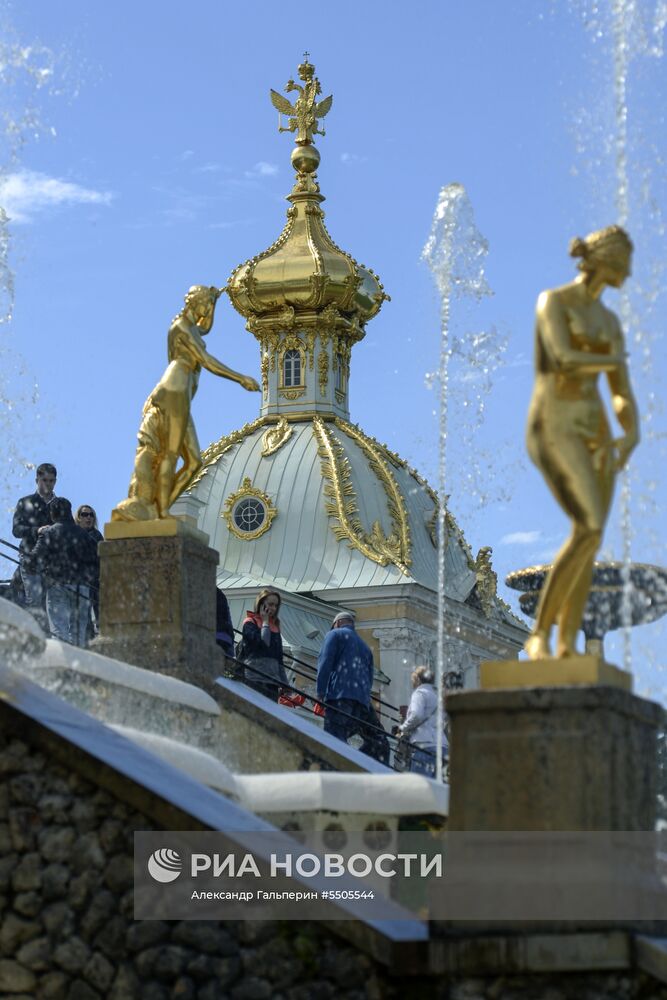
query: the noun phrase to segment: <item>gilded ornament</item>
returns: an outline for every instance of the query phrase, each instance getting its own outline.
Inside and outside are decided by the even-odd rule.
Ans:
[[[314,363],[314,356],[315,342],[317,334],[317,330],[315,328],[311,328],[302,332],[306,342],[308,355],[308,362],[309,370],[313,371]]]
[[[269,496],[257,488],[253,486],[249,477],[245,477],[240,488],[229,496],[226,501],[225,507],[221,515],[227,522],[229,531],[237,537],[243,540],[254,540],[268,531],[277,513],[275,506]],[[239,528],[234,519],[234,510],[239,501],[245,498],[255,499],[260,502],[264,509],[264,517],[258,527],[252,530],[246,531]]]
[[[289,389],[282,388],[278,390],[278,395],[283,398],[290,400],[295,400],[304,395],[306,391],[306,387],[304,386],[299,388]]]
[[[362,280],[362,276],[356,271],[354,273],[350,274],[345,278],[346,292],[340,306],[342,310],[347,311],[351,308],[354,298]]]
[[[382,566],[394,563],[404,575],[409,575],[407,564],[402,560],[401,540],[396,529],[387,538],[378,519],[373,523],[370,533],[365,532],[357,514],[358,509],[351,477],[350,464],[341,445],[327,429],[320,417],[313,417],[313,426],[318,442],[318,451],[322,460],[322,474],[326,481],[325,495],[331,499],[325,504],[326,513],[333,519],[332,529],[338,540],[347,539],[351,547],[355,548],[368,558]]]
[[[276,371],[276,360],[278,347],[280,340],[280,336],[279,332],[271,330],[266,333],[264,342],[266,351],[270,353],[270,365],[271,371]]]
[[[324,351],[320,351],[318,358],[318,373],[320,394],[325,397],[328,384],[329,370],[329,359],[328,354]]]
[[[479,551],[475,560],[476,582],[477,593],[485,617],[490,618],[495,608],[497,592],[497,575],[493,569],[491,560],[492,554],[492,548],[484,545]]]
[[[262,437],[261,456],[267,457],[276,452],[293,434],[293,429],[283,415],[278,421],[276,425],[267,429]]]
[[[326,135],[324,130],[319,128],[319,119],[325,117],[333,104],[333,97],[329,96],[320,101],[316,100],[321,93],[321,86],[315,74],[315,67],[305,58],[304,62],[298,66],[298,75],[304,85],[296,83],[293,79],[289,80],[285,88],[287,93],[297,91],[298,95],[294,105],[286,98],[271,88],[270,94],[272,103],[279,113],[288,116],[288,125],[284,127],[279,123],[279,132],[296,132],[296,142],[298,146],[312,144],[314,134]]]
[[[322,305],[328,285],[331,280],[329,274],[313,273],[308,279],[311,289],[311,294],[303,303],[304,309],[317,308]]]
[[[269,369],[269,353],[263,352],[261,359],[260,368],[262,385],[263,397],[265,401],[268,394],[269,383],[268,385]]]
[[[341,313],[336,307],[330,304],[323,309],[319,315],[319,322],[321,326],[331,333],[341,318]]]
[[[388,511],[392,520],[393,532],[399,539],[399,556],[401,564],[407,566],[411,565],[409,520],[404,499],[392,473],[383,460],[382,449],[356,426],[337,417],[334,424],[352,439],[361,449],[369,460],[369,465],[382,484],[386,496]]]
[[[434,507],[427,526],[431,542],[436,549],[438,547],[437,528],[439,505],[438,494],[425,479],[400,456],[386,445],[377,441],[374,437],[367,435],[356,425],[351,425],[357,432],[365,437],[382,455],[393,466],[407,471],[425,491],[433,503]],[[469,569],[475,570],[475,560],[471,549],[461,529],[450,511],[446,508],[445,519],[448,534],[452,534],[463,549]],[[512,610],[499,597],[498,599],[506,610]],[[450,498],[446,497],[445,503]]]
[[[201,455],[202,469],[190,485],[190,490],[199,483],[210,467],[216,463],[221,456],[243,440],[266,422],[266,418],[260,417],[255,420],[246,424],[241,428],[211,444]]]

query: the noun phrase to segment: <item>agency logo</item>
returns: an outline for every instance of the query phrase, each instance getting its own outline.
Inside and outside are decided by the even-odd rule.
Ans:
[[[150,857],[147,864],[149,873],[155,881],[162,883],[168,883],[174,881],[181,873],[183,863],[180,856],[176,851],[168,849],[161,849],[154,852]]]

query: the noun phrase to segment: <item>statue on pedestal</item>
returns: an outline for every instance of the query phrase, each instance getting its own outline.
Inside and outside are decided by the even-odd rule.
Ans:
[[[575,655],[575,643],[591,582],[593,565],[611,504],[616,473],[622,469],[639,440],[638,415],[627,368],[624,341],[618,318],[599,301],[606,286],[619,288],[631,272],[632,243],[622,227],[611,226],[572,241],[569,254],[580,259],[580,275],[567,285],[540,293],[536,318],[536,379],[528,418],[527,443],[530,456],[542,473],[555,498],[572,522],[572,533],[559,552],[542,590],[534,628],[524,647],[531,660],[551,657],[549,638],[552,625],[558,624],[557,658]],[[615,414],[624,435],[613,438],[597,383],[600,372],[607,376]]]
[[[216,302],[222,290],[195,284],[186,294],[184,307],[171,324],[168,335],[168,367],[144,404],[133,473],[127,496],[112,512],[112,521],[141,521],[168,517],[170,507],[182,492],[186,490],[201,468],[201,452],[190,411],[192,399],[197,390],[200,372],[202,367],[216,375],[235,381],[249,391],[260,391],[255,379],[232,370],[207,352],[203,338],[212,328]],[[177,470],[179,458],[183,464]]]

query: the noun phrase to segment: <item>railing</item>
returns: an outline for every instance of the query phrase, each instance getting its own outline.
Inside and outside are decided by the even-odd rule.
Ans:
[[[409,750],[417,748],[400,739],[393,733],[387,732],[382,725],[360,720],[339,708],[335,708],[340,716],[354,721],[359,735],[367,742],[375,739],[376,743],[386,744],[387,752],[380,755],[368,754],[395,771],[405,771]],[[286,658],[290,660],[292,665],[289,669],[295,675],[311,682],[316,682],[317,671],[313,666],[287,652]],[[278,684],[280,690],[298,695],[306,702],[312,703],[313,707],[318,706],[322,715],[327,707],[323,701],[304,689],[291,684]],[[402,721],[398,707],[380,698],[373,700],[386,711],[381,714],[396,725]],[[226,653],[226,660],[234,663],[234,667],[230,672],[230,676],[245,683],[245,670],[248,665],[234,656]],[[252,672],[271,683],[275,683],[275,677],[269,675],[253,664]],[[0,545],[20,554],[19,547],[0,537]],[[16,566],[20,566],[20,561],[0,549],[0,556]],[[67,589],[80,594],[80,585],[59,584]],[[98,589],[91,585],[87,585],[91,593],[96,593]],[[79,608],[77,599],[77,635],[79,620]],[[242,634],[238,628],[233,630],[238,636]],[[42,574],[48,585],[48,574]],[[394,762],[389,762],[393,750]]]
[[[40,573],[47,586],[51,582],[56,582],[63,588],[76,595],[76,608],[75,612],[76,628],[76,634],[79,635],[80,615],[80,602],[83,598],[82,589],[85,585],[89,593],[89,597],[84,598],[87,600],[98,594],[98,588],[91,584],[75,584],[63,583],[51,580],[47,573]],[[13,557],[0,549],[0,557],[20,567],[20,560]],[[14,544],[0,537],[0,544],[20,554],[20,548]],[[24,605],[25,609],[30,611],[30,605]],[[6,581],[6,583],[11,585],[11,580]],[[89,613],[87,608],[86,617]]]
[[[394,764],[386,764],[394,770],[401,772],[407,769],[409,762],[409,754],[420,748],[404,739],[399,739],[393,732],[389,733],[381,726],[374,726],[370,723],[364,723],[363,728],[370,732],[374,731],[381,735],[387,742],[394,755]],[[290,668],[293,673],[312,681],[316,681],[317,669],[290,654],[285,654],[291,661],[306,669],[308,673],[293,666]],[[325,703],[313,695],[293,686],[279,685],[281,687],[297,693],[314,704],[320,706],[323,710],[327,707]],[[236,668],[236,679],[243,679],[242,672],[248,666],[236,657],[226,654],[227,658],[234,661]],[[390,703],[378,698],[374,700],[394,713],[394,720],[397,724],[402,720],[398,709]],[[256,667],[251,666],[253,673],[262,673]],[[346,718],[355,718],[348,713],[341,712]],[[241,630],[234,628],[235,634],[242,636]],[[264,675],[269,680],[275,683],[275,678]],[[429,750],[424,752],[435,757]]]
[[[232,661],[235,665],[229,674],[232,679],[239,680],[245,683],[244,674],[246,669],[251,669],[253,674],[257,674],[278,687],[284,692],[297,694],[314,706],[319,706],[323,713],[327,704],[314,695],[294,685],[276,682],[276,677],[263,672],[257,665],[249,665],[225,652],[226,659]],[[387,748],[386,759],[379,761],[392,769],[397,771],[401,769],[388,762],[392,749],[396,755],[396,746],[391,746],[398,743],[398,739],[379,725],[361,721],[349,713],[337,708],[336,710],[342,716],[352,720],[358,725],[358,733],[366,740],[376,734],[376,740],[386,741]]]

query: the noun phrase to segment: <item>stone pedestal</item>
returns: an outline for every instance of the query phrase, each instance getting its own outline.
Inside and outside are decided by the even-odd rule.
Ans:
[[[450,811],[448,829],[454,831],[652,831],[655,823],[657,777],[656,736],[662,713],[661,707],[615,686],[572,686],[463,691],[448,695],[447,706],[450,722]]]
[[[552,657],[534,661],[520,660],[485,661],[480,664],[480,688],[487,690],[502,688],[568,687],[575,685],[600,685],[618,687],[628,691],[632,691],[633,679],[631,674],[605,661],[603,657],[593,654],[586,654],[563,658]]]
[[[215,641],[217,552],[209,547],[207,535],[181,520],[170,518],[159,521],[137,522],[112,522],[105,526],[105,541],[100,544],[100,635],[92,645],[97,652],[208,688],[223,670],[223,654]]]

